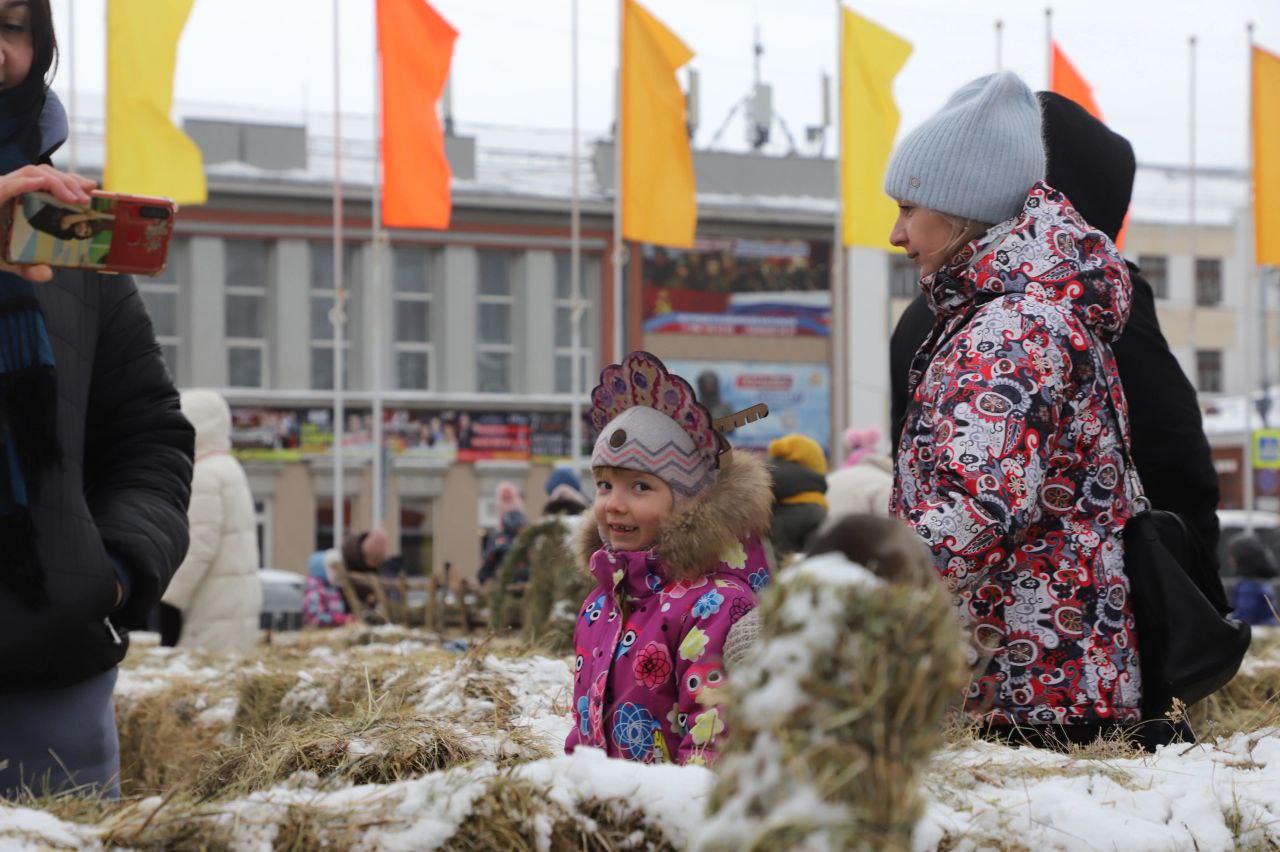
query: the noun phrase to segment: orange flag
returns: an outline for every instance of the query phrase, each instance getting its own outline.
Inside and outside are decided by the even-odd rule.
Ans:
[[[1093,97],[1092,88],[1079,73],[1055,41],[1052,45],[1052,54],[1050,90],[1069,98],[1083,107],[1094,117],[1102,122],[1103,116]]]
[[[457,31],[423,0],[377,0],[377,19],[382,89],[381,122],[381,154],[383,166],[382,217],[385,224],[394,227],[446,229],[450,223],[452,173],[445,155],[443,131],[435,109],[447,80]]]
[[[1052,54],[1050,90],[1073,100],[1099,121],[1104,121],[1103,115],[1093,96],[1092,88],[1078,71],[1055,41],[1051,48]],[[1117,248],[1122,248],[1127,231],[1128,217],[1127,212],[1124,221],[1115,241]]]

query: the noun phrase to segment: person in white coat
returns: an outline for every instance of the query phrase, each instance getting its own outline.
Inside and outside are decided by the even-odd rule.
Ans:
[[[194,390],[181,394],[181,410],[195,428],[195,463],[189,514],[191,542],[188,552],[162,599],[182,612],[183,620],[178,647],[220,650],[246,650],[256,646],[262,600],[253,498],[243,468],[230,452],[231,416],[229,406],[220,394],[206,390]]]
[[[863,430],[849,429],[844,436],[844,445],[848,454],[841,468],[828,475],[826,496],[828,507],[828,529],[839,518],[853,514],[868,514],[888,516],[893,483],[892,462],[888,457],[879,453],[877,449],[882,434],[876,426],[870,426]]]

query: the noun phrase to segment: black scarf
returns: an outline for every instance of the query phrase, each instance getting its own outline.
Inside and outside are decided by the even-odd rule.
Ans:
[[[58,461],[56,368],[45,322],[36,294],[36,285],[17,275],[0,271],[0,555],[0,582],[30,605],[37,606],[44,602],[43,576],[30,509],[41,472]],[[0,175],[40,161],[53,148],[45,145],[42,124],[51,130],[59,143],[65,136],[65,115],[54,96],[32,99],[19,90],[0,92]]]

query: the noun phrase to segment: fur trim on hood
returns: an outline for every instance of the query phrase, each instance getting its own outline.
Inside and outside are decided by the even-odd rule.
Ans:
[[[723,464],[713,485],[703,496],[678,505],[662,523],[655,546],[667,580],[695,579],[716,567],[724,551],[735,542],[753,534],[767,537],[770,525],[772,496],[770,476],[763,463],[756,457],[744,452],[736,452],[729,463]],[[589,570],[591,556],[604,545],[597,525],[588,517],[581,525],[577,541],[579,566],[583,570]]]

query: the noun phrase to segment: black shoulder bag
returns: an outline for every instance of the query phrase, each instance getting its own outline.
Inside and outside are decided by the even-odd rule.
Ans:
[[[1111,379],[1099,358],[1098,366],[1107,387],[1107,403],[1121,431],[1121,450],[1136,498],[1135,511],[1124,527],[1124,570],[1128,579],[1137,630],[1143,692],[1142,713],[1144,719],[1166,716],[1175,697],[1189,706],[1220,689],[1235,676],[1252,638],[1249,625],[1227,616],[1229,610],[1221,581],[1197,537],[1176,513],[1152,509],[1132,459],[1127,424],[1120,417],[1111,395]]]

